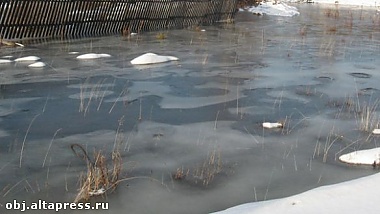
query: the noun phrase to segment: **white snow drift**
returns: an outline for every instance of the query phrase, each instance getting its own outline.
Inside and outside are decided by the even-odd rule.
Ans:
[[[0,59],[0,64],[2,64],[11,63],[12,61],[8,59]]]
[[[47,65],[43,62],[37,62],[33,63],[27,66],[33,68],[39,68],[44,67]]]
[[[168,56],[158,55],[154,53],[148,53],[144,54],[131,60],[131,64],[136,65],[143,65],[150,64],[161,63],[178,60],[178,58],[173,56]]]
[[[255,14],[263,15],[264,14],[268,15],[281,16],[291,17],[292,16],[299,15],[298,9],[296,7],[290,6],[284,3],[264,2],[257,6],[258,7],[252,6],[244,9]]]
[[[355,164],[372,165],[375,161],[376,165],[380,163],[380,148],[373,148],[375,149],[363,150],[356,151],[346,154],[345,154],[339,157],[339,160],[346,163]]]
[[[35,61],[40,60],[40,57],[34,56],[28,56],[24,57],[18,58],[13,61],[18,62],[22,62],[31,61]]]
[[[282,123],[274,122],[276,123],[265,122],[261,124],[263,125],[262,126],[265,128],[271,129],[272,128],[282,128],[283,126],[283,124]]]
[[[378,196],[378,190],[380,187],[380,174],[376,174],[370,176],[338,184],[320,187],[300,194],[285,198],[241,205],[219,212],[219,214],[275,214],[279,213],[284,214],[313,214],[330,213],[334,214],[343,213],[347,214],[356,213],[377,214],[380,209],[380,203],[376,200]]]
[[[111,55],[107,54],[101,54],[93,53],[89,53],[87,54],[83,54],[76,57],[78,59],[93,59],[104,58],[111,57]]]

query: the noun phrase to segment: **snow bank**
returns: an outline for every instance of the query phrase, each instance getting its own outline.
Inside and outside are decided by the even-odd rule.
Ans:
[[[315,0],[312,2],[317,3],[322,3],[333,4],[346,5],[350,5],[367,6],[380,6],[380,1],[370,0]]]
[[[275,213],[288,214],[298,214],[305,213],[309,214],[332,213],[356,213],[377,214],[380,209],[380,204],[376,199],[378,196],[378,190],[380,187],[380,173],[370,176],[338,184],[320,187],[297,195],[285,198],[261,202],[240,205],[217,213],[222,214],[271,214]]]
[[[283,2],[291,3],[302,2],[306,2],[306,0],[302,1],[303,0],[285,0],[281,2],[279,0],[277,3],[274,1],[263,2],[259,4],[256,8],[255,6],[248,7],[244,9],[239,9],[239,11],[243,11],[245,10],[251,12],[255,14],[263,15],[265,14],[267,15],[280,16],[290,17],[295,16],[300,14],[297,8],[286,4]],[[369,6],[380,6],[380,0],[379,1],[369,0],[314,0],[313,3],[335,4],[344,5]]]
[[[305,213],[309,214],[330,213],[356,213],[377,214],[380,209],[380,203],[373,199],[377,198],[378,190],[380,187],[380,174],[378,174],[354,180],[332,185],[320,187],[300,194],[285,198],[253,203],[249,203],[230,208],[216,213],[221,214],[247,214],[251,213],[258,214],[266,214],[279,213],[286,214]],[[374,149],[358,151],[341,156],[339,159],[344,162],[358,164],[373,164],[375,159],[379,164],[380,152],[380,148],[376,148]]]
[[[284,3],[276,3],[278,4],[271,2],[263,2],[255,8],[254,6],[246,8],[246,10],[255,14],[263,15],[264,14],[268,15],[281,16],[289,17],[293,16],[298,15],[300,14],[297,9],[296,7],[290,6]]]

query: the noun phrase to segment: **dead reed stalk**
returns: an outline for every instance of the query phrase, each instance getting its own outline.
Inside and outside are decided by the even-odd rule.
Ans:
[[[379,122],[378,116],[377,113],[376,113],[379,102],[379,100],[377,100],[373,103],[365,104],[361,107],[361,111],[359,111],[359,130],[363,131],[368,132],[372,131],[373,128],[377,128],[375,127],[378,126]]]
[[[203,163],[203,164],[194,170],[194,177],[202,180],[202,184],[205,186],[209,186],[208,185],[214,178],[214,177],[222,171],[222,167],[221,154],[220,150],[216,149],[215,149],[209,153],[207,158]]]

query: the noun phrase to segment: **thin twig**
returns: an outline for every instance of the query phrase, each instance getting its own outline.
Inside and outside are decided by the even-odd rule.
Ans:
[[[23,154],[24,149],[26,140],[27,137],[31,127],[34,121],[40,114],[37,114],[32,120],[30,123],[25,135],[23,141],[21,150],[20,155],[19,167],[21,168],[22,164],[22,160]]]
[[[46,166],[45,165],[46,160],[51,147],[54,139],[57,134],[61,129],[62,131],[62,128],[61,128],[57,130],[56,130],[55,134],[53,136],[53,138],[52,138],[50,143],[46,154],[43,162],[42,167]]]
[[[70,144],[71,149],[76,156],[85,160],[90,164],[92,165],[90,166],[94,166],[94,162],[92,161],[91,160],[89,156],[88,155],[87,151],[79,144],[74,143],[76,144]],[[77,147],[82,151],[83,155],[82,157],[75,149],[75,147]]]
[[[11,191],[11,190],[17,186],[26,179],[23,179],[21,180],[11,187],[7,192],[3,194],[3,197],[7,197],[5,196],[8,195]]]

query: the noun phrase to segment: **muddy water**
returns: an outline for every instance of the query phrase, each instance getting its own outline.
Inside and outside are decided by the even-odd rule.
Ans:
[[[121,176],[133,179],[122,182],[116,191],[104,198],[95,198],[93,202],[109,202],[110,210],[97,213],[208,213],[246,202],[259,201],[288,196],[320,186],[357,178],[377,172],[370,167],[348,166],[337,161],[340,154],[363,148],[372,148],[378,146],[378,139],[359,129],[363,109],[371,107],[370,128],[374,128],[378,121],[377,102],[379,95],[378,79],[380,28],[380,17],[373,8],[324,7],[316,5],[297,5],[302,15],[292,18],[257,16],[247,13],[239,13],[235,24],[205,27],[206,32],[191,30],[177,30],[165,32],[167,39],[158,41],[154,32],[128,38],[110,37],[64,41],[51,41],[28,45],[22,49],[0,49],[1,57],[10,55],[14,58],[31,55],[38,55],[48,66],[41,69],[29,69],[25,63],[1,64],[0,119],[0,184],[2,205],[14,199],[31,203],[41,199],[50,202],[72,202],[77,192],[79,175],[86,170],[85,163],[71,152],[70,145],[76,143],[83,145],[91,153],[96,148],[108,153],[117,145],[122,153],[124,170]],[[178,56],[178,62],[147,66],[133,66],[128,62],[135,57],[147,52]],[[69,52],[90,53],[109,53],[112,57],[95,60],[79,61]],[[284,129],[267,130],[260,127],[263,121],[284,121]],[[182,179],[173,179],[177,170],[183,171]],[[61,213],[86,213],[86,211],[66,211]],[[36,213],[55,213],[52,211],[36,211]],[[4,213],[18,213],[8,210]]]

